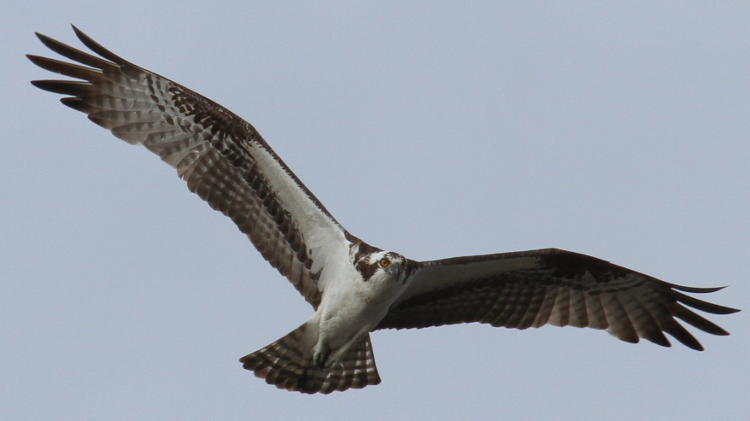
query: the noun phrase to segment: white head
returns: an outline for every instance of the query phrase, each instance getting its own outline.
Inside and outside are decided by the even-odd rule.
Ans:
[[[410,261],[400,254],[395,252],[380,250],[370,246],[366,247],[360,247],[354,257],[355,266],[362,276],[364,282],[374,281],[381,282],[393,281],[403,283],[409,275],[411,266]]]

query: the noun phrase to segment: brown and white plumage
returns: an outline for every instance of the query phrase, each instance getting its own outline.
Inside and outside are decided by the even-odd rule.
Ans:
[[[112,53],[74,27],[76,34],[83,43],[105,59],[83,52],[41,34],[36,35],[50,49],[83,65],[30,55],[31,61],[45,69],[84,81],[40,80],[31,82],[39,88],[71,96],[60,99],[63,104],[87,114],[89,119],[131,144],[142,144],[178,170],[178,175],[186,181],[189,189],[208,202],[211,207],[229,216],[250,239],[265,259],[285,275],[312,305],[316,306],[320,299],[312,253],[302,242],[303,229],[280,203],[282,199],[271,191],[279,185],[297,183],[291,193],[301,190],[306,194],[301,200],[311,200],[318,213],[317,218],[331,230],[343,236],[343,229],[277,156],[252,126],[223,107],[183,86],[133,64]],[[258,162],[266,157],[260,154],[266,154],[276,160],[278,170],[287,174],[287,179],[270,180],[274,175],[263,172]]]
[[[326,393],[380,383],[369,335],[372,330],[391,328],[414,328],[472,322],[523,329],[547,324],[605,329],[624,341],[637,342],[642,337],[665,347],[670,345],[664,331],[692,349],[703,347],[676,319],[706,332],[722,336],[728,333],[690,308],[721,315],[739,311],[696,299],[681,292],[710,293],[719,288],[693,288],[676,285],[588,256],[562,250],[550,249],[419,262],[373,247],[347,232],[289,169],[251,125],[223,107],[181,85],[127,61],[109,51],[74,27],[77,37],[98,56],[87,53],[37,33],[45,46],[78,64],[33,55],[27,56],[39,67],[77,79],[32,81],[38,88],[66,95],[61,102],[88,115],[89,119],[131,144],[142,144],[176,169],[179,176],[187,182],[188,188],[231,219],[246,234],[264,258],[286,276],[316,311],[310,320],[277,341],[241,359],[243,366],[276,387],[308,393]]]
[[[371,384],[381,383],[375,362],[369,335],[359,339],[328,372],[310,366],[312,344],[306,343],[305,337],[307,326],[303,325],[271,344],[241,359],[244,368],[252,370],[261,378],[284,389],[306,393],[341,391],[351,388],[361,388]]]
[[[558,249],[545,249],[481,256],[468,256],[423,263],[413,276],[410,285],[394,304],[377,328],[417,328],[469,322],[478,322],[504,327],[522,329],[547,325],[585,327],[605,329],[620,339],[634,343],[643,338],[663,346],[671,346],[663,331],[690,348],[702,350],[701,344],[673,318],[676,317],[704,331],[717,335],[728,335],[723,329],[692,311],[684,305],[715,314],[728,314],[737,310],[696,299],[679,292],[710,293],[722,288],[695,288],[666,283],[657,279],[593,257]]]

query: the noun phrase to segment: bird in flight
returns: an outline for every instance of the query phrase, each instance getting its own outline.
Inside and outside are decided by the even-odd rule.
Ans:
[[[74,80],[34,80],[33,86],[64,95],[60,102],[87,115],[89,119],[129,144],[141,144],[175,168],[190,190],[234,221],[241,232],[245,233],[263,257],[288,279],[314,309],[312,317],[280,339],[240,359],[244,367],[279,388],[306,393],[331,393],[380,383],[369,333],[381,329],[406,329],[474,322],[519,329],[546,325],[586,327],[605,330],[623,341],[635,343],[642,338],[666,347],[671,345],[664,332],[691,349],[702,350],[702,346],[677,319],[713,335],[728,335],[726,331],[691,309],[717,314],[729,314],[740,310],[704,301],[684,293],[711,293],[722,288],[699,288],[673,284],[593,257],[557,248],[419,261],[370,245],[345,229],[287,166],[252,125],[220,105],[179,84],[121,58],[73,26],[77,38],[97,56],[36,33],[43,44],[73,62],[32,55],[27,56],[34,64]]]

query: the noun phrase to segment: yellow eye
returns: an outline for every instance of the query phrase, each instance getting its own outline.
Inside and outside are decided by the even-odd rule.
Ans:
[[[386,258],[383,258],[379,260],[379,265],[384,268],[388,267],[391,263],[391,261],[390,260]]]

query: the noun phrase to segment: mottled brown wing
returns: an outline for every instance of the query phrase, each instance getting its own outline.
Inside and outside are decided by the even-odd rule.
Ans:
[[[132,144],[142,144],[175,168],[190,190],[208,202],[211,207],[229,216],[250,239],[266,260],[286,276],[315,308],[321,299],[317,281],[321,264],[314,264],[334,248],[342,246],[346,232],[278,157],[251,125],[223,107],[179,84],[127,61],[111,52],[74,27],[74,31],[80,40],[101,58],[79,50],[41,34],[36,34],[45,46],[79,64],[31,55],[27,56],[31,61],[44,69],[72,77],[79,80],[38,80],[31,83],[47,91],[69,95],[61,99],[63,104],[87,114],[91,121],[110,130],[116,136]],[[315,247],[309,247],[304,243],[308,237],[316,237]]]
[[[694,288],[671,284],[593,257],[557,249],[546,249],[491,255],[462,257],[421,263],[411,278],[404,294],[393,306],[378,328],[417,328],[469,322],[478,322],[505,327],[523,329],[545,325],[588,327],[606,330],[622,340],[635,343],[643,338],[663,346],[671,346],[664,331],[692,349],[703,350],[702,346],[675,318],[711,334],[728,335],[725,330],[692,311],[689,307],[715,314],[728,314],[739,310],[699,300],[679,292],[706,293],[717,291],[721,288]]]

